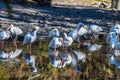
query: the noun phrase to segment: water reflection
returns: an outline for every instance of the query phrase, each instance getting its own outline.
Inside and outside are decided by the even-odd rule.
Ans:
[[[11,59],[15,58],[21,54],[22,50],[23,49],[14,49],[10,51],[4,50],[0,50],[0,59],[2,60],[7,59]]]
[[[23,58],[28,65],[33,69],[32,72],[36,73],[37,71],[37,69],[35,65],[35,56],[30,54],[23,51]]]
[[[85,42],[84,41],[83,45],[87,46],[88,50],[91,51],[95,51],[99,50],[102,46],[103,45],[95,44],[96,43],[93,44]]]
[[[82,60],[80,61],[85,62],[86,60],[86,54],[78,50],[72,50],[65,52],[63,52],[58,50],[55,52],[59,55],[57,56],[58,57],[54,56],[54,49],[49,48],[48,50],[49,52],[49,59],[50,63],[53,67],[62,68],[63,68],[68,65],[72,64],[74,67],[76,71],[76,72],[80,72],[80,69],[77,63],[78,60]]]
[[[118,50],[114,50],[113,53],[115,54],[111,55],[109,51],[108,51],[106,55],[108,59],[110,64],[116,65],[117,68],[120,68],[120,52],[119,54],[120,51]]]
[[[31,54],[26,52],[21,49],[15,48],[17,49],[13,49],[9,51],[7,50],[0,50],[0,60],[4,62],[8,61],[9,63],[10,61],[13,62],[18,63],[23,61],[30,66],[33,70],[30,72],[35,73],[37,72],[37,69],[35,65],[35,56]],[[20,56],[21,57],[22,55],[23,58],[17,58]]]

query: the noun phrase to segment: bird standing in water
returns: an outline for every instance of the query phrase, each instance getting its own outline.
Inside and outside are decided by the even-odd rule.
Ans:
[[[26,44],[27,44],[27,51],[29,47],[29,49],[31,54],[31,44],[35,41],[37,37],[35,36],[37,36],[37,32],[39,29],[39,27],[35,27],[32,32],[27,32],[25,36],[24,35],[23,45]]]
[[[1,31],[0,34],[1,47],[2,49],[4,46],[4,44],[5,40],[9,39],[11,35],[11,33],[7,30],[3,30],[5,31]]]
[[[56,28],[52,28],[54,29],[50,30],[48,37],[51,38],[55,37],[59,37],[60,35],[59,30]]]
[[[11,34],[11,37],[14,36],[16,37],[13,39],[13,43],[16,48],[17,48],[17,40],[18,36],[22,34],[24,32],[18,27],[13,26],[13,24],[10,24],[7,28],[7,30],[9,30]]]

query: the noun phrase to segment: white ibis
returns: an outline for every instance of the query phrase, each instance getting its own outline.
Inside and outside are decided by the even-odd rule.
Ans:
[[[59,30],[56,28],[52,28],[54,29],[50,30],[48,37],[51,38],[55,37],[59,37],[60,35]]]
[[[95,38],[95,34],[97,34],[103,30],[100,26],[93,24],[89,26],[88,31],[89,34],[93,34],[92,35],[91,39],[94,40]]]
[[[63,38],[54,37],[50,42],[48,46],[48,48],[53,48],[54,50],[54,52],[56,52],[56,48],[61,47],[63,44]],[[56,57],[56,54],[55,55]]]
[[[17,39],[18,35],[20,35],[24,32],[18,27],[13,26],[13,24],[10,25],[10,27],[9,25],[7,29],[10,31],[11,35],[15,35],[15,37],[13,41],[15,47],[17,48]]]
[[[120,34],[120,24],[116,24],[112,26],[110,30],[111,31],[115,31],[113,30],[118,29],[118,34]]]
[[[72,45],[73,41],[72,37],[71,36],[67,36],[67,33],[64,33],[63,36],[63,45],[64,47],[68,47]]]
[[[37,36],[37,32],[39,28],[40,27],[35,27],[32,32],[27,32],[27,33],[24,37],[23,44],[27,44],[27,50],[29,48],[31,52],[31,44],[36,40]]]
[[[78,31],[80,33],[81,30],[80,29],[81,27],[85,25],[82,22],[79,22],[76,28],[74,29],[68,33],[68,36],[71,36],[73,40],[74,41],[78,42],[78,46],[80,45],[80,40],[79,40],[79,36],[80,34],[78,34]],[[80,31],[79,31],[80,30]]]
[[[11,34],[8,30],[3,30],[5,31],[1,31],[0,34],[0,40],[2,45],[1,45],[3,49],[4,45],[4,41],[10,38]]]

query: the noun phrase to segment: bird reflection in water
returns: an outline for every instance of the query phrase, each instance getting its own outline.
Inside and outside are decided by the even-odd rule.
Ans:
[[[9,51],[7,49],[6,50],[0,50],[0,61],[2,61],[5,62],[5,64],[9,66],[9,64],[14,63],[16,64],[17,63],[23,64],[24,62],[29,65],[33,70],[31,71],[32,73],[36,73],[37,72],[37,69],[35,65],[35,56],[25,52],[25,51],[23,51],[22,49],[18,49],[18,48],[16,48]],[[21,71],[24,66],[24,65],[22,65],[22,67],[20,66],[21,67]],[[12,66],[15,67],[15,66]],[[8,63],[10,63],[8,64]],[[22,57],[21,56],[22,56]]]
[[[22,53],[22,49],[16,49],[18,48],[11,50],[12,51],[4,50],[0,50],[0,59],[11,59],[15,58],[21,54]]]
[[[35,56],[30,54],[23,51],[23,59],[25,60],[26,64],[27,64],[33,69],[32,72],[32,73],[36,73],[37,71],[37,69],[35,65]]]
[[[54,53],[54,49],[49,48],[48,51],[49,55],[49,59],[50,63],[53,67],[62,68],[63,68],[67,65],[68,65],[72,64],[76,71],[76,72],[80,72],[80,69],[78,65],[77,61],[80,60],[83,62],[87,61],[86,60],[86,54],[80,51],[74,50],[67,51],[66,53],[62,52],[58,50],[56,51],[58,54],[59,55],[55,58],[54,54],[52,53]]]
[[[120,68],[120,51],[118,50],[114,50],[111,56],[110,51],[108,51],[106,55],[108,59],[110,64],[116,65],[117,68]]]

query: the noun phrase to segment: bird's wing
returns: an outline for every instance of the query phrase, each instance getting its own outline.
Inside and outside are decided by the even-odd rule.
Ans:
[[[53,38],[50,42],[48,47],[55,47],[55,39]]]
[[[66,37],[68,38],[65,38],[63,42],[65,44],[63,45],[70,46],[72,44],[73,40],[71,37]]]
[[[0,40],[4,40],[6,35],[5,34],[4,32],[0,32]]]
[[[30,43],[31,42],[33,37],[29,34],[31,33],[27,33],[24,38],[23,43],[24,44]]]
[[[78,32],[78,35],[82,36],[83,35],[87,33],[87,30],[84,28],[82,26]]]
[[[52,29],[49,33],[48,37],[53,37],[54,33],[54,29]]]
[[[78,36],[78,32],[75,30],[71,31],[68,35],[68,36],[73,37],[71,38],[75,41],[77,41]]]
[[[19,35],[23,33],[23,32],[20,28],[16,27],[12,27],[10,30],[12,34],[17,35]]]
[[[6,31],[2,31],[1,33],[0,31],[0,40],[4,40],[10,38],[10,34]]]

